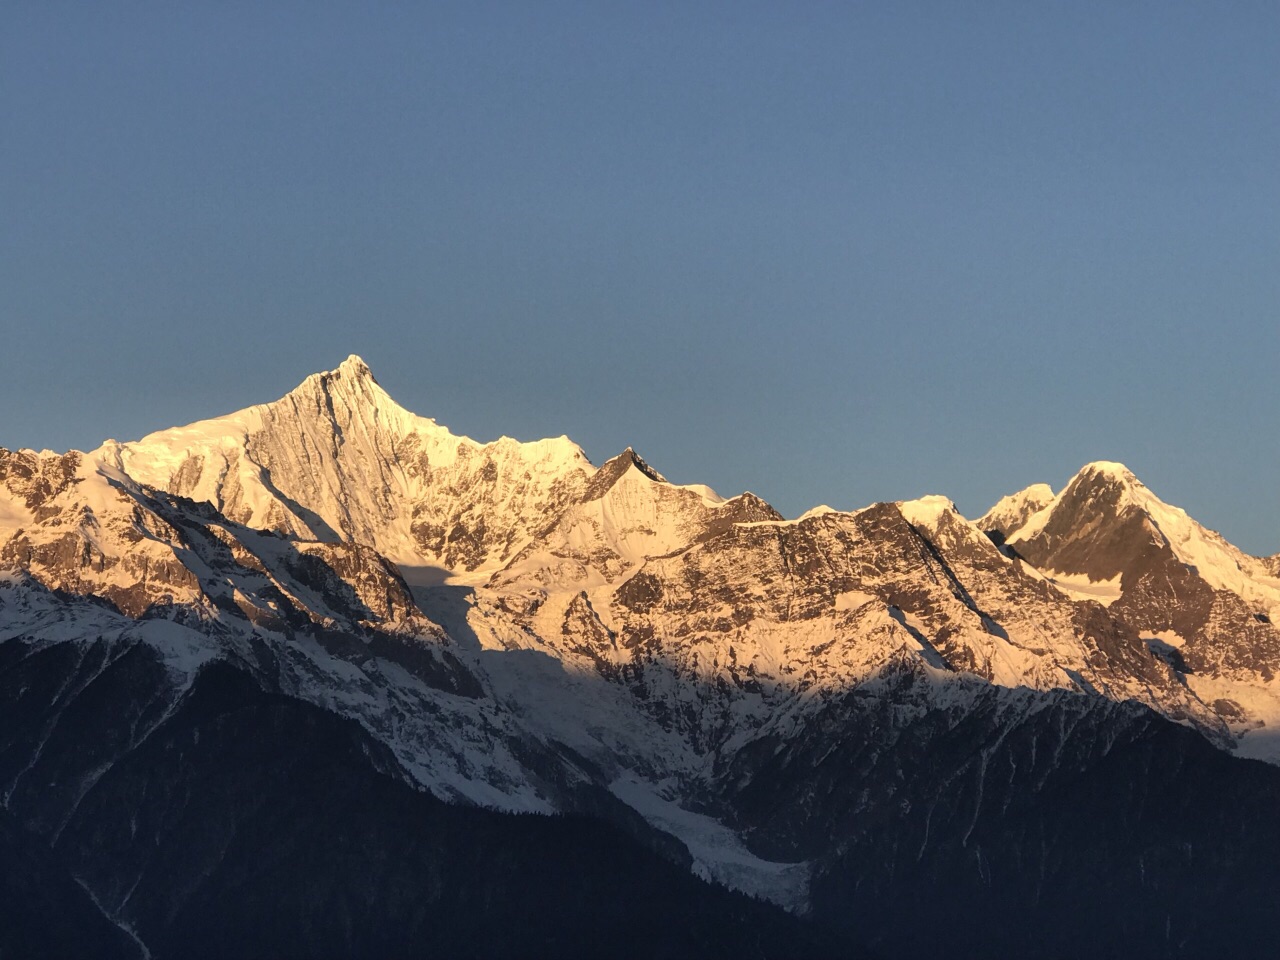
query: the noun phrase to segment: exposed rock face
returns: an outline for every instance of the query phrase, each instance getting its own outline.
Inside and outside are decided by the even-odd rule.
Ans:
[[[41,519],[40,512],[47,502],[62,493],[75,479],[83,456],[78,451],[63,455],[39,454],[29,450],[15,451],[0,448],[0,481],[12,497],[11,505],[19,504],[36,520]],[[10,522],[18,519],[19,515],[14,513]]]
[[[1189,689],[1239,735],[1280,725],[1280,691],[1273,682],[1280,659],[1280,632],[1274,618],[1280,610],[1280,587],[1264,561],[1246,555],[1178,510],[1163,503],[1121,465],[1105,463],[1086,466],[1053,502],[1011,534],[1008,547],[1051,576],[1068,575],[1064,585],[1087,588],[1090,581],[1119,581],[1108,610],[1148,638],[1153,649],[1175,668]],[[1263,757],[1280,759],[1269,734],[1247,738],[1241,745]]]
[[[1137,495],[1138,480],[1120,465],[1092,466],[1083,469],[1054,501],[1034,530],[1019,527],[1010,539],[1020,555],[1038,568],[1085,576],[1095,581],[1126,577],[1133,581],[1171,555],[1171,550]]]
[[[903,956],[1043,953],[1046,929],[1084,952],[1207,956],[1214,931],[1241,931],[1242,956],[1271,920],[1255,890],[1280,891],[1274,805],[1280,798],[1280,769],[1237,761],[1230,751],[1280,760],[1276,564],[1246,555],[1157,498],[1119,464],[1090,464],[1055,497],[1045,485],[1026,488],[972,524],[941,496],[785,520],[760,498],[672,484],[630,449],[595,469],[569,440],[478,444],[398,408],[356,357],[271,404],[82,455],[0,451],[0,796],[21,834],[82,878],[105,916],[131,925],[155,956],[177,955],[195,936],[213,952],[280,953],[283,936],[302,936],[309,955],[396,955],[388,930],[431,932],[437,944],[512,946],[462,922],[453,887],[506,898],[512,890],[467,868],[468,849],[519,878],[533,868],[493,837],[561,858],[605,890],[580,853],[595,842],[627,861],[635,883],[660,881],[731,925],[724,947],[746,948],[751,930],[793,938],[776,955],[848,955],[862,937]],[[686,875],[688,871],[809,914],[820,929],[737,906]],[[690,940],[662,940],[662,923],[641,924],[637,944],[714,956],[717,950],[689,918]],[[478,807],[590,817],[549,831],[518,827]],[[612,901],[557,873],[553,888],[596,911]],[[990,895],[1017,919],[990,928],[965,923]],[[229,940],[212,918],[230,916],[267,939]],[[1137,885],[1131,914],[1113,910],[1125,884]],[[1218,782],[1228,782],[1233,811],[1213,806]],[[289,874],[317,875],[286,897]],[[535,917],[517,911],[511,922],[542,931]],[[256,873],[265,849],[280,872]],[[1193,895],[1212,875],[1213,895]]]
[[[0,569],[24,569],[50,588],[100,598],[131,617],[141,617],[154,609],[195,602],[199,594],[198,580],[176,556],[170,544],[180,535],[164,518],[140,506],[127,481],[98,473],[94,462],[73,454],[57,459],[45,459],[38,484],[14,484],[25,502],[34,505],[27,524],[11,531],[7,539],[0,530]]]

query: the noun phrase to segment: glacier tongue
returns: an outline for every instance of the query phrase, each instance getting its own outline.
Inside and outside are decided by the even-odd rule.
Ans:
[[[706,879],[716,880],[726,886],[773,902],[794,913],[804,913],[808,907],[810,864],[804,861],[777,862],[764,859],[750,852],[736,833],[712,817],[684,809],[677,800],[681,793],[680,784],[673,782],[654,784],[644,782],[632,776],[622,776],[610,785],[610,790],[654,825],[683,841],[694,858],[694,872]]]

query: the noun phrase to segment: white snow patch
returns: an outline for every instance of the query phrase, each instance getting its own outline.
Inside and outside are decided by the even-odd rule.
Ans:
[[[7,541],[13,534],[33,521],[33,516],[23,503],[15,498],[11,497],[5,488],[0,487],[0,545]]]
[[[1004,528],[1007,539],[1012,537],[1030,518],[1054,501],[1053,489],[1047,484],[1039,483],[1004,497],[975,522],[984,530]]]
[[[673,485],[680,489],[687,490],[695,494],[701,498],[704,504],[710,507],[719,507],[729,502],[717,493],[714,489],[704,484],[688,484],[686,485]]]
[[[1107,580],[1092,580],[1085,574],[1072,574],[1051,570],[1042,571],[1046,580],[1062,592],[1073,599],[1095,601],[1107,607],[1121,596],[1121,575]]]
[[[814,517],[841,512],[828,505],[824,504],[814,507],[806,511],[796,519],[803,520]]]
[[[190,682],[202,666],[220,655],[222,646],[218,641],[200,632],[168,620],[150,619],[135,622],[125,631],[128,635],[138,637],[158,652],[168,669],[186,682]]]
[[[835,595],[835,610],[840,611],[855,610],[869,603],[876,601],[878,598],[871,594],[856,590],[851,590]]]
[[[915,526],[921,526],[932,529],[937,525],[945,514],[957,512],[954,503],[947,497],[936,495],[929,495],[914,500],[900,501],[896,504],[908,522]]]
[[[807,861],[790,863],[769,861],[752,854],[733,831],[712,817],[686,810],[666,796],[679,790],[674,780],[652,785],[625,774],[610,785],[610,790],[657,828],[671,834],[684,842],[694,859],[694,873],[706,879],[710,879],[736,890],[766,899],[794,913],[802,913],[807,909],[810,866]]]
[[[1280,765],[1280,679],[1266,683],[1200,674],[1187,674],[1186,680],[1189,687],[1205,704],[1213,705],[1220,701],[1228,701],[1239,708],[1242,715],[1235,717],[1228,715],[1223,717],[1237,739],[1236,756]]]
[[[1166,645],[1173,648],[1180,649],[1186,645],[1186,639],[1179,634],[1173,631],[1158,631],[1150,634],[1150,638],[1157,640]]]

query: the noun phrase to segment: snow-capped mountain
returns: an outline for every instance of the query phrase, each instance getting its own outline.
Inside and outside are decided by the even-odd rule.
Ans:
[[[150,435],[135,443],[106,442],[93,456],[143,484],[213,505],[230,520],[311,540],[344,540],[367,544],[400,564],[439,564],[451,570],[470,571],[499,566],[528,542],[534,530],[583,489],[592,468],[581,450],[565,437],[523,444],[508,438],[482,445],[404,410],[384,392],[360,357],[351,356],[334,371],[312,375],[282,399],[222,417]]]
[[[1152,567],[1168,556],[1191,569],[1213,589],[1234,592],[1266,614],[1280,607],[1280,588],[1265,581],[1271,576],[1265,561],[1244,554],[1215,532],[1204,528],[1179,508],[1165,504],[1120,463],[1098,462],[1086,465],[1056,497],[1004,534],[1007,541],[1038,567],[1054,573],[1085,577],[1091,582],[1120,580],[1117,587],[1132,587]]]
[[[1038,483],[1002,498],[985,514],[975,522],[982,530],[1005,537],[1025,524],[1030,518],[1052,502],[1054,497],[1052,489],[1048,484]]]
[[[618,582],[636,570],[648,558],[668,554],[731,528],[735,523],[782,519],[771,506],[748,492],[726,501],[707,486],[673,486],[630,448],[600,467],[580,495],[572,499],[490,582],[494,585],[542,584],[553,590],[564,591]]]
[[[398,407],[356,356],[271,403],[82,454],[0,450],[0,682],[7,694],[0,730],[0,795],[26,846],[48,844],[125,936],[167,955],[208,921],[200,891],[211,882],[227,911],[255,860],[233,838],[264,828],[243,812],[255,769],[285,805],[296,737],[314,769],[356,778],[395,823],[448,822],[458,807],[491,812],[453,826],[473,839],[510,829],[497,813],[568,813],[592,825],[639,882],[670,865],[809,917],[809,926],[687,888],[739,934],[781,938],[778,956],[857,951],[856,943],[927,956],[943,944],[916,908],[930,891],[987,888],[1032,921],[955,939],[956,954],[1041,949],[1041,934],[1093,909],[1101,944],[1202,944],[1219,911],[1250,882],[1276,892],[1280,842],[1268,824],[1280,770],[1235,759],[1240,753],[1277,761],[1280,583],[1272,560],[1252,559],[1157,498],[1120,464],[1089,464],[1056,496],[1042,483],[1006,498],[973,523],[942,496],[785,519],[759,497],[671,484],[631,449],[595,468],[569,439],[479,444]],[[1123,855],[1089,840],[1083,811],[1106,802],[1148,846],[1132,924],[1102,915],[1102,902],[1062,895],[1095,870],[1127,876]],[[1126,794],[1118,755],[1138,757],[1143,777],[1188,810],[1205,802],[1195,772],[1231,781],[1243,821],[1214,814],[1157,826],[1142,788]],[[389,913],[302,897],[295,923],[380,930]],[[464,886],[476,880],[425,826],[405,826],[405,843],[422,845]],[[1171,916],[1164,907],[1208,870],[1221,878],[1215,893]],[[377,833],[349,878],[370,877],[364,856],[394,857],[395,843]],[[234,732],[264,723],[262,752],[244,755]],[[442,878],[408,866],[395,882],[441,889]],[[214,798],[197,816],[175,801],[199,785]],[[341,823],[349,808],[323,805],[317,824]],[[975,900],[950,896],[957,924]],[[272,855],[293,864],[301,848],[284,844]],[[209,791],[219,777],[241,793]]]
[[[1096,600],[1144,635],[1154,651],[1175,666],[1184,684],[1240,736],[1240,752],[1280,763],[1280,743],[1272,734],[1280,725],[1280,679],[1274,675],[1280,659],[1280,581],[1264,560],[1247,555],[1182,511],[1161,501],[1121,464],[1102,462],[1086,465],[1053,500],[1006,534],[1008,548],[1038,568],[1059,588],[1073,597]]]

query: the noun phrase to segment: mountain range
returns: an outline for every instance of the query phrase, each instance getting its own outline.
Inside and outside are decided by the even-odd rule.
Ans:
[[[1120,463],[1090,463],[1056,493],[1042,482],[1010,495],[973,521],[942,496],[785,518],[758,496],[672,484],[630,448],[597,467],[568,438],[478,443],[399,407],[355,356],[270,403],[81,454],[0,450],[0,877],[15,909],[0,924],[0,956],[223,957],[600,956],[1272,956],[1280,867],[1280,557],[1250,557],[1157,496]]]

